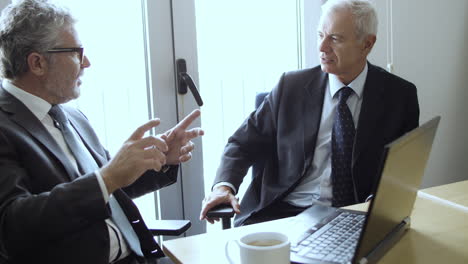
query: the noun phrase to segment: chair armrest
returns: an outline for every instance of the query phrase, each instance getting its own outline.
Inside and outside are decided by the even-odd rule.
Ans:
[[[207,217],[222,218],[232,218],[234,215],[234,210],[231,206],[231,205],[226,204],[222,204],[212,208],[212,209],[207,212]]]
[[[173,236],[178,236],[182,234],[188,230],[191,226],[191,224],[190,220],[153,220],[146,223],[148,227],[148,228],[154,236],[164,235]]]
[[[229,205],[225,204],[221,204],[213,208],[209,211],[206,213],[207,217],[214,218],[221,218],[222,220],[222,229],[227,229],[231,228],[231,219],[234,215],[235,213],[233,208]]]

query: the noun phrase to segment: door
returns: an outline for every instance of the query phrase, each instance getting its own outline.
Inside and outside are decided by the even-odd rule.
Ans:
[[[182,0],[177,1],[163,0],[154,1],[148,0],[144,2],[146,10],[147,31],[150,66],[151,85],[154,92],[151,96],[153,108],[153,112],[157,116],[168,119],[169,129],[193,110],[199,107],[191,93],[181,94],[177,92],[177,84],[176,59],[185,59],[188,74],[192,77],[194,83],[198,86],[197,54],[196,49],[194,1]],[[186,235],[200,234],[206,232],[206,225],[199,220],[199,211],[204,194],[203,187],[203,177],[202,138],[194,140],[196,146],[191,160],[180,167],[178,182],[159,191],[157,197],[159,201],[159,214],[162,219],[190,219],[192,224]],[[193,126],[201,126],[201,119],[195,121]]]

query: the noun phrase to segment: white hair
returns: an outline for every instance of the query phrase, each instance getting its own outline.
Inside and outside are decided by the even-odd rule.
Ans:
[[[2,11],[0,19],[0,63],[1,75],[5,78],[14,80],[29,70],[27,59],[28,55],[32,52],[42,53],[48,58],[46,51],[61,43],[59,37],[60,32],[68,27],[72,27],[75,22],[75,20],[67,9],[54,5],[51,1],[45,0],[18,0],[13,2]]]
[[[328,0],[322,6],[322,12],[321,21],[326,16],[331,13],[341,10],[349,10],[352,14],[354,18],[354,22],[356,30],[356,34],[357,38],[361,40],[370,35],[377,35],[378,22],[377,13],[373,4],[368,0]]]

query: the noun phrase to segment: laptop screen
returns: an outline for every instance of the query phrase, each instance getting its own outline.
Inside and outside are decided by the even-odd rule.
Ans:
[[[408,216],[410,216],[429,156],[440,117],[436,117],[431,120],[409,132],[393,142],[385,146],[382,171],[377,190],[369,208],[369,212],[367,218],[357,249],[355,261],[369,254],[372,249],[389,233]]]

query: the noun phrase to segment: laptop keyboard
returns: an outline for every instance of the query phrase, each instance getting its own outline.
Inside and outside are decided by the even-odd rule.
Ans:
[[[331,221],[314,232],[313,233],[307,232],[305,237],[296,245],[291,245],[291,251],[296,254],[302,257],[340,263],[345,263],[350,261],[354,254],[361,230],[365,219],[365,215],[355,214],[343,212]]]

